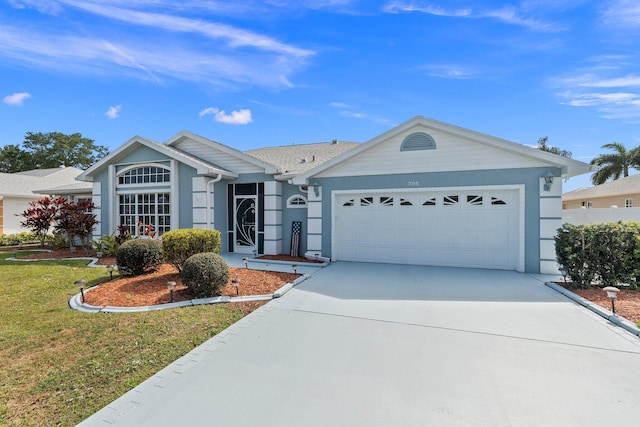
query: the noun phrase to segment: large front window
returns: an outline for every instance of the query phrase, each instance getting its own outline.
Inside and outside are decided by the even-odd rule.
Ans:
[[[170,216],[170,197],[169,193],[143,193],[139,194],[119,194],[119,224],[126,226],[131,234],[135,236],[141,235],[158,236],[171,229]]]

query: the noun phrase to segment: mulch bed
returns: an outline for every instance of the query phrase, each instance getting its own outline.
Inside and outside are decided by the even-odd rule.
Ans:
[[[636,290],[626,290],[619,287],[621,290],[618,294],[615,302],[616,308],[616,314],[634,323],[640,322],[640,291]],[[594,286],[589,289],[582,289],[576,288],[562,282],[554,282],[557,284],[564,287],[570,291],[610,311],[611,311],[611,302],[607,297],[605,292],[599,287]]]

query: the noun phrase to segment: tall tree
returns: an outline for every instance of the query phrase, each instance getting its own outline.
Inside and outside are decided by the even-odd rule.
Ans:
[[[622,143],[612,142],[613,143],[604,144],[601,148],[609,149],[614,151],[614,153],[602,154],[592,160],[590,164],[598,166],[598,170],[591,177],[593,185],[599,185],[604,183],[610,179],[617,180],[622,176],[626,177],[629,176],[629,168],[639,168],[640,164],[640,146],[628,151]]]
[[[95,145],[94,140],[84,137],[79,133],[68,135],[59,132],[39,133],[27,132],[22,147],[10,145],[0,149],[0,172],[7,172],[12,173],[32,169],[56,168],[62,166],[70,166],[85,169],[101,159],[108,154],[108,149],[103,146]]]
[[[20,149],[18,145],[11,144],[1,148],[0,149],[0,172],[11,173],[34,169],[32,160],[26,152]]]
[[[566,158],[571,158],[572,154],[569,150],[562,150],[556,147],[548,146],[548,136],[543,137],[539,138],[537,148],[542,151],[549,152],[553,154],[559,155]]]
[[[85,169],[108,154],[108,148],[101,146],[94,145],[94,140],[84,137],[79,133],[68,135],[59,132],[41,133],[37,133],[27,132],[23,145],[24,149],[32,156],[36,168],[49,168],[58,167],[63,165]]]

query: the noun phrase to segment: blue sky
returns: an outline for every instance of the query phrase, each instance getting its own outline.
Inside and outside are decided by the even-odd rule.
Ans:
[[[539,137],[549,136],[549,145],[571,150],[575,159],[587,162],[602,152],[601,145],[615,141],[631,148],[640,145],[640,4],[635,0],[525,0],[521,1],[421,0],[260,0],[227,1],[205,0],[0,0],[0,145],[22,143],[26,132],[78,132],[113,150],[136,134],[162,142],[184,129],[242,150],[266,146],[338,140],[363,142],[418,114],[523,144],[535,145]],[[589,184],[588,175],[565,182],[565,191]]]

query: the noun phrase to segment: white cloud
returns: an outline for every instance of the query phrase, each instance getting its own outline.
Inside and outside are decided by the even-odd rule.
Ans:
[[[3,101],[5,104],[21,106],[25,100],[30,98],[31,96],[29,93],[25,92],[19,92],[21,93],[16,93],[9,95],[8,95],[3,98]]]
[[[498,9],[475,9],[470,7],[466,8],[448,8],[430,3],[423,0],[393,0],[385,6],[383,10],[388,13],[406,13],[417,12],[437,16],[476,19],[494,19],[512,25],[522,26],[535,31],[557,31],[560,29],[556,24],[542,20],[526,16],[524,9],[511,6],[504,6]]]
[[[422,69],[424,69],[429,76],[434,77],[449,79],[468,79],[473,77],[475,73],[471,70],[466,67],[458,65],[452,64],[431,64],[420,67]]]
[[[72,15],[65,15],[70,21],[66,27],[68,31],[62,30],[52,21],[43,20],[37,28],[0,22],[0,57],[19,66],[59,72],[141,78],[160,84],[168,78],[192,82],[202,82],[227,89],[240,85],[279,88],[292,87],[291,75],[306,66],[307,59],[314,55],[314,51],[280,41],[273,37],[236,26],[212,21],[206,18],[192,19],[187,16],[198,16],[197,11],[215,9],[213,2],[204,3],[192,1],[178,3],[165,0],[145,0],[137,2],[115,0],[111,2],[70,0],[47,0],[45,9],[58,11],[62,14],[75,9],[110,20],[108,26],[101,26],[104,19],[89,19],[77,24],[83,31],[75,31]],[[13,0],[15,7],[41,8],[42,4],[35,0]]]
[[[368,113],[364,111],[359,110],[355,107],[345,103],[339,102],[330,102],[329,106],[338,110],[338,114],[344,117],[359,119],[370,121],[375,123],[382,124],[388,126],[394,126],[397,124],[390,120],[385,118]]]
[[[231,111],[228,115],[224,110],[221,110],[215,107],[208,107],[199,112],[199,116],[202,117],[209,115],[213,116],[215,121],[217,122],[229,124],[240,125],[248,124],[252,122],[252,115],[250,109],[244,109]]]
[[[118,105],[114,106],[110,106],[106,113],[105,114],[106,117],[110,119],[115,119],[119,117],[120,117],[121,105]]]
[[[604,23],[613,27],[618,30],[623,29],[640,30],[640,3],[636,0],[609,0],[606,4],[606,8],[603,13],[602,16]]]

